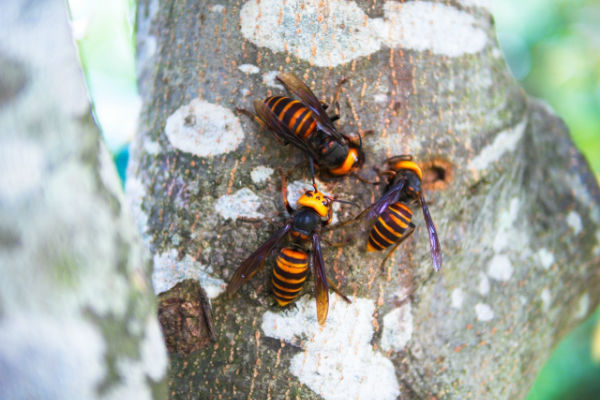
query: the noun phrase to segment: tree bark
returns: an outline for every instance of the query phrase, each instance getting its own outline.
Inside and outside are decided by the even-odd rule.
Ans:
[[[546,105],[525,95],[509,72],[495,37],[493,20],[483,1],[467,0],[451,2],[305,1],[158,2],[145,0],[138,5],[138,80],[144,103],[139,133],[133,146],[126,191],[154,260],[154,291],[168,294],[177,281],[198,280],[211,300],[217,341],[210,345],[205,328],[194,331],[203,348],[170,353],[170,395],[174,398],[300,398],[304,399],[523,398],[554,344],[598,304],[599,222],[599,189],[584,159],[573,146],[565,126]],[[351,246],[323,250],[328,272],[354,300],[349,306],[332,293],[328,322],[321,330],[317,323],[311,283],[295,306],[284,309],[271,306],[269,283],[272,261],[230,300],[223,295],[223,288],[241,261],[276,231],[285,219],[276,168],[288,169],[306,159],[297,149],[281,146],[249,119],[235,113],[234,107],[252,109],[253,100],[286,92],[273,80],[278,71],[294,71],[323,99],[329,101],[339,78],[348,77],[341,96],[341,120],[336,123],[342,132],[375,131],[362,142],[368,159],[360,174],[374,177],[372,169],[389,156],[412,153],[424,169],[425,191],[441,242],[445,265],[433,274],[427,234],[420,211],[415,208],[416,233],[398,249],[383,271],[378,268],[383,255],[365,254],[366,225],[344,232],[358,237]],[[382,188],[349,177],[318,181],[319,189],[366,206],[382,194]],[[309,175],[304,165],[292,173],[293,193]],[[351,217],[356,211],[344,205],[337,214],[340,221]],[[258,218],[264,223],[250,224],[239,218]]]
[[[92,117],[81,70],[69,26],[65,1],[30,2],[14,1],[3,3],[0,17],[0,227],[0,399],[44,399],[165,398],[167,357],[156,315],[156,304],[149,280],[149,260],[124,201],[123,192],[111,157],[101,141]]]

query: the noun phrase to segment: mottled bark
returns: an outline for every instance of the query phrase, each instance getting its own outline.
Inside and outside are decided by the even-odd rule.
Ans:
[[[498,46],[490,13],[479,1],[428,2],[314,1],[247,1],[140,2],[138,12],[139,83],[144,105],[128,176],[128,194],[154,259],[154,287],[157,292],[168,291],[178,280],[198,279],[211,298],[217,342],[189,354],[170,353],[170,395],[175,398],[377,398],[473,398],[522,399],[555,343],[598,304],[600,219],[598,187],[583,158],[573,146],[563,122],[542,103],[527,97],[512,78]],[[273,307],[269,291],[269,265],[230,300],[221,290],[241,261],[271,235],[284,220],[277,167],[289,168],[305,159],[296,149],[281,146],[246,117],[236,118],[234,107],[252,108],[252,100],[286,92],[273,81],[276,71],[293,71],[324,99],[329,99],[339,78],[349,78],[342,92],[340,129],[349,132],[372,129],[376,132],[363,140],[367,159],[361,174],[373,176],[372,168],[389,156],[411,152],[425,169],[426,193],[443,248],[444,267],[434,274],[421,210],[415,209],[416,233],[398,249],[382,273],[378,268],[382,255],[365,254],[366,227],[353,229],[358,241],[341,249],[324,248],[328,272],[354,300],[348,307],[334,295],[327,325],[320,331],[317,325],[311,283],[297,305],[285,310]],[[318,182],[323,190],[366,206],[381,194],[382,189],[347,178]],[[308,179],[307,168],[298,168],[291,180]],[[344,206],[338,216],[342,221],[356,212]],[[249,224],[238,217],[264,218],[264,224]]]
[[[39,2],[14,1],[3,3],[0,17],[0,196],[0,399],[44,399],[165,398],[167,357],[156,315],[156,303],[148,278],[150,270],[145,250],[124,201],[122,189],[111,157],[101,141],[92,117],[81,70],[69,26],[65,1]]]

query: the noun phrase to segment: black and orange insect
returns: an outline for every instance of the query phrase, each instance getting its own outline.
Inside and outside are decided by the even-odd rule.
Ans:
[[[382,269],[387,260],[402,242],[414,232],[415,226],[412,222],[413,213],[410,207],[415,203],[420,203],[426,225],[428,230],[434,269],[439,270],[442,264],[442,257],[440,245],[436,229],[429,211],[421,186],[423,176],[422,171],[411,155],[401,155],[390,158],[385,161],[386,169],[378,171],[380,175],[388,176],[388,184],[384,194],[376,201],[360,213],[354,220],[358,220],[366,215],[367,219],[376,219],[370,230],[366,247],[367,251],[381,251],[393,245],[381,264]]]
[[[271,96],[262,101],[258,100],[254,101],[255,114],[250,111],[242,109],[236,109],[240,112],[253,118],[262,126],[270,130],[277,141],[284,145],[290,143],[302,150],[308,156],[314,183],[314,162],[333,176],[342,176],[361,166],[364,161],[361,136],[351,137],[337,131],[332,123],[340,117],[336,115],[330,116],[326,113],[327,105],[319,101],[309,87],[292,73],[281,73],[276,77],[291,93],[298,97],[301,101],[284,96]],[[339,82],[336,92],[336,105],[340,86],[345,80]]]
[[[321,248],[321,239],[320,235],[322,227],[330,223],[333,216],[332,202],[337,200],[323,194],[316,189],[307,191],[298,199],[296,211],[288,203],[287,196],[286,181],[284,176],[282,191],[283,200],[286,208],[291,216],[282,228],[278,231],[245,260],[235,272],[227,288],[227,293],[230,297],[257,272],[263,267],[266,259],[275,248],[289,235],[291,241],[287,246],[280,249],[276,258],[271,281],[274,296],[279,306],[285,306],[294,301],[300,293],[308,274],[310,263],[314,277],[318,324],[324,324],[328,313],[330,287],[348,302],[351,302],[346,296],[342,294],[332,281],[326,276]],[[312,243],[312,250],[308,249]]]

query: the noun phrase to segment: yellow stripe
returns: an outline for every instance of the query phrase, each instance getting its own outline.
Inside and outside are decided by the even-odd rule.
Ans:
[[[279,115],[279,119],[283,121],[284,121],[284,118],[285,114],[293,104],[298,103],[298,101],[294,100],[292,100],[286,105],[280,113]]]
[[[294,299],[289,300],[291,301],[286,301],[280,300],[280,299],[276,297],[276,300],[279,306],[283,307],[291,303]]]
[[[281,252],[285,254],[287,256],[291,258],[300,259],[306,260],[307,258],[306,253],[294,250],[288,247],[284,247]]]
[[[302,287],[301,287],[297,289],[292,289],[280,286],[276,282],[272,280],[272,284],[274,288],[282,291],[295,293],[294,294],[294,296],[295,298],[295,294],[301,291],[302,289]]]
[[[389,240],[388,238],[379,231],[375,225],[373,226],[373,230],[377,232],[382,239],[389,243],[389,245],[383,247],[390,247],[388,246],[394,243],[394,242]],[[377,243],[379,243],[378,241]]]
[[[395,236],[400,237],[402,237],[403,233],[400,233],[395,231],[388,225],[387,225],[383,219],[384,218],[379,218],[378,221],[385,227],[387,231]]]
[[[273,269],[273,273],[276,278],[283,282],[292,284],[296,284],[304,282],[306,279],[306,277],[305,276],[299,279],[292,279],[286,278],[278,274],[276,269]]]
[[[312,134],[316,126],[316,120],[314,119],[312,119],[311,125],[309,125],[304,133],[303,138],[306,139]]]
[[[286,98],[284,97],[280,97],[274,104],[269,106],[271,109],[272,110],[274,111],[275,107],[279,104],[279,102],[283,101]]]
[[[280,257],[279,256],[276,260],[277,266],[278,266],[283,270],[287,272],[294,273],[299,273],[305,270],[306,270],[308,264],[309,263],[305,262],[301,264],[292,264],[288,262],[284,259]]]
[[[339,167],[329,170],[331,174],[338,175],[343,175],[348,173],[358,159],[358,153],[356,149],[349,149],[347,156],[343,163]]]
[[[400,219],[394,215],[390,213],[389,215],[391,219],[393,219],[400,227],[404,229],[408,227],[408,224]]]
[[[402,210],[400,210],[400,208],[402,209],[412,216],[412,211],[409,207],[402,203],[398,202],[397,202],[389,206],[393,209],[400,214]]]
[[[302,127],[311,116],[312,115],[310,111],[311,110],[309,110],[298,126],[296,130],[296,134],[299,135],[302,131]]]
[[[389,247],[389,245],[387,246],[382,244],[372,237],[372,235],[369,235],[369,239],[370,239],[382,248],[384,249],[388,247]],[[373,248],[374,251],[379,251],[379,249]],[[371,247],[368,242],[367,243],[368,247]]]
[[[305,110],[305,109],[306,108],[302,107],[295,112],[291,118],[289,124],[287,125],[291,128],[293,127],[295,123],[298,118]]]

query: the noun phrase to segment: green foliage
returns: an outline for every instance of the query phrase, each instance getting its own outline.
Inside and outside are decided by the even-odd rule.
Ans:
[[[600,363],[592,359],[591,352],[593,332],[600,320],[600,308],[598,308],[593,316],[573,330],[556,348],[548,361],[542,369],[528,395],[527,400],[537,400],[598,399],[600,395]]]
[[[506,0],[497,5],[495,15],[499,39],[515,77],[519,79],[526,91],[536,97],[542,98],[564,119],[570,130],[574,141],[589,161],[596,175],[600,175],[600,2],[596,0],[532,0],[525,2],[513,0]]]

